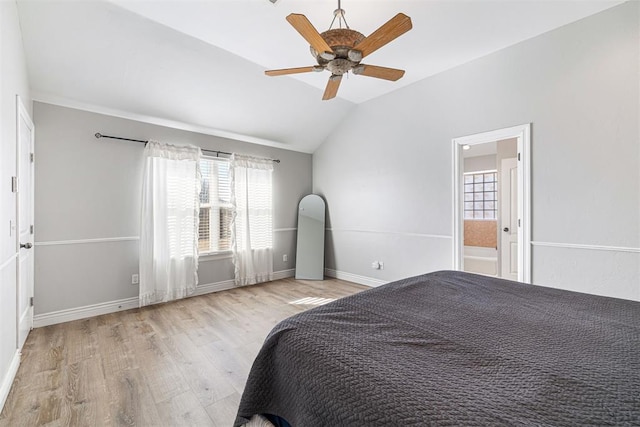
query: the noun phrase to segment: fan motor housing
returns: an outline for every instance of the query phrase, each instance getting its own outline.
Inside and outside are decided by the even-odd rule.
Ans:
[[[357,31],[349,29],[331,29],[320,34],[330,47],[335,55],[335,58],[330,60],[324,58],[312,47],[310,47],[311,53],[314,57],[320,66],[327,68],[332,74],[339,75],[346,73],[354,67],[358,65],[361,59],[361,53],[355,49],[358,43],[365,39],[365,36]]]

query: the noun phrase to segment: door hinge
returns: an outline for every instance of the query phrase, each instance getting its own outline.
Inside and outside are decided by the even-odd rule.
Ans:
[[[34,161],[34,153],[30,153],[30,162],[33,163]]]
[[[11,190],[13,193],[17,193],[18,189],[18,179],[16,176],[12,176],[11,179]]]
[[[30,234],[34,234],[34,225],[31,225],[30,228]]]
[[[30,297],[30,306],[34,306],[34,297]]]
[[[518,161],[522,160],[521,159],[521,155],[522,154],[518,153],[517,158]]]
[[[518,219],[518,227],[521,227],[521,219]]]

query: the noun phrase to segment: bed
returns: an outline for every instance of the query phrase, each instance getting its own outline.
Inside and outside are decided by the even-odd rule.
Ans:
[[[271,331],[253,365],[241,401],[235,425],[241,426],[258,413],[294,426],[486,425],[640,425],[640,303],[524,284],[461,272],[441,271],[398,281],[317,307],[284,320]]]

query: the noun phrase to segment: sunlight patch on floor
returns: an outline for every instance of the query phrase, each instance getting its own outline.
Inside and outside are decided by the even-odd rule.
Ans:
[[[335,301],[335,298],[327,298],[311,297],[308,297],[300,299],[294,301],[290,301],[289,304],[296,305],[312,305],[317,306],[326,304],[330,302]]]

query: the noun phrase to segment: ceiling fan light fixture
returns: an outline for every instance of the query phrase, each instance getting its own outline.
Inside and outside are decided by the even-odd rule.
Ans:
[[[359,63],[362,59],[362,52],[356,49],[350,49],[347,56],[350,61]]]
[[[329,62],[337,60],[347,60],[351,62],[355,65],[361,60],[362,55],[360,51],[353,49],[360,42],[365,39],[365,36],[357,31],[349,29],[335,29],[328,30],[320,34],[321,37],[331,49],[333,52],[324,52],[319,54],[312,46],[310,49],[311,53],[317,61],[320,66],[327,66]],[[353,56],[361,59],[352,60],[349,55]],[[350,54],[351,50],[355,52]]]
[[[318,56],[323,59],[327,61],[329,61],[333,60],[336,56],[337,55],[332,52],[327,52],[329,51],[321,53],[320,54],[316,56]]]
[[[391,81],[395,81],[404,76],[404,70],[361,64],[362,59],[408,31],[412,28],[411,18],[400,12],[367,37],[357,31],[350,29],[344,18],[345,12],[341,7],[340,0],[338,0],[338,8],[334,12],[334,17],[328,30],[322,33],[318,32],[305,15],[293,13],[285,18],[310,45],[310,52],[317,62],[314,66],[265,71],[266,75],[273,76],[328,70],[331,74],[322,99],[327,100],[336,96],[343,75],[351,71],[355,74]],[[339,28],[332,28],[337,18]]]
[[[364,70],[365,66],[361,64],[357,64],[359,65],[354,66],[352,70],[352,71],[354,75],[358,75],[362,73]]]

